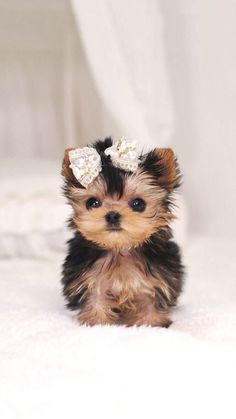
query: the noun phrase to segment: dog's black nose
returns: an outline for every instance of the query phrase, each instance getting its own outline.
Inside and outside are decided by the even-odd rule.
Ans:
[[[120,222],[121,216],[118,212],[112,211],[110,212],[108,212],[105,217],[107,222],[110,224],[118,224]]]

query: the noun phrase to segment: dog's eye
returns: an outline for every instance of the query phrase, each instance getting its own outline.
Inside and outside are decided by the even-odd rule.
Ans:
[[[88,209],[97,208],[101,207],[102,203],[98,198],[94,197],[90,198],[89,198],[86,203],[87,210]]]
[[[130,201],[129,205],[132,209],[133,211],[138,212],[143,212],[145,210],[146,204],[144,200],[140,198],[136,198],[131,201]]]

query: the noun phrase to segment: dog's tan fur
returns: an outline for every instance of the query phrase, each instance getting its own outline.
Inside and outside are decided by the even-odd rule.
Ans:
[[[83,281],[75,282],[69,291],[71,296],[79,292],[82,287],[86,290],[83,296],[86,300],[85,304],[82,311],[78,316],[80,322],[92,325],[98,323],[120,324],[137,325],[145,324],[154,326],[165,325],[169,325],[168,314],[168,310],[157,310],[155,306],[155,288],[160,288],[163,293],[171,304],[172,295],[170,287],[161,278],[157,278],[153,276],[145,271],[145,265],[138,258],[134,251],[123,250],[109,251],[109,256],[98,260],[90,270],[84,274]]]

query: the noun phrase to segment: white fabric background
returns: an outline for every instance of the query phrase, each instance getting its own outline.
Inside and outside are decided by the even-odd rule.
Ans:
[[[2,116],[0,123],[1,147],[0,151],[4,153],[39,155],[49,157],[62,151],[64,145],[77,145],[89,142],[94,138],[112,134],[117,137],[124,134],[128,137],[137,139],[141,145],[166,145],[170,138],[170,133],[173,128],[172,111],[167,74],[165,66],[162,35],[162,19],[157,1],[153,0],[119,1],[94,0],[84,1],[68,1],[47,1],[38,2],[13,2],[0,5],[1,63],[0,77]]]
[[[131,0],[127,1],[105,0],[90,1],[82,0],[73,0],[72,3],[79,32],[96,85],[102,100],[117,122],[119,127],[119,135],[125,132],[128,137],[138,139],[140,145],[161,146],[166,145],[170,139],[170,131],[173,127],[172,112],[172,103],[170,99],[169,87],[163,48],[162,28],[163,24],[158,2],[154,0]]]

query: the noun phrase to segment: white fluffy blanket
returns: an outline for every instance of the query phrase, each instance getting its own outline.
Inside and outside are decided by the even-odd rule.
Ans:
[[[64,309],[59,277],[62,257],[46,260],[5,259],[0,262],[0,349],[1,353],[0,376],[0,415],[1,419],[76,418],[170,418],[235,418],[236,334],[236,285],[235,242],[224,242],[211,239],[190,239],[186,255],[188,275],[185,290],[178,308],[173,315],[174,323],[169,329],[152,328],[96,327],[82,327],[73,322],[70,313]]]

